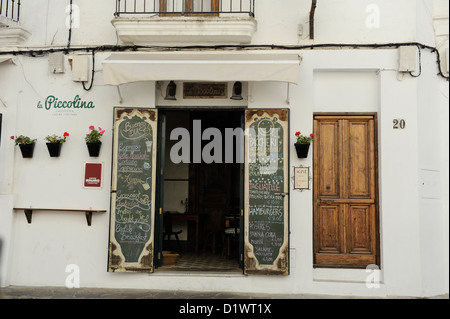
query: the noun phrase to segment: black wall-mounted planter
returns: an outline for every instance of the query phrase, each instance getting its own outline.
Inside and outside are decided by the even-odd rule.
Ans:
[[[35,143],[31,143],[33,144],[19,144],[19,147],[21,151],[23,158],[32,158],[33,156],[34,149],[35,147]]]
[[[310,145],[311,144],[302,144],[296,143],[294,144],[295,146],[298,158],[307,158]]]
[[[86,144],[89,152],[89,156],[92,157],[98,157],[99,155],[100,150],[102,142],[92,143],[87,142]]]
[[[60,155],[62,144],[63,143],[46,143],[50,156],[51,157],[59,157]]]

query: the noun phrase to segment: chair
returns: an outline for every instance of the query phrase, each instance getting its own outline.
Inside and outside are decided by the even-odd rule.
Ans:
[[[206,228],[206,238],[203,251],[205,252],[208,244],[211,239],[212,243],[211,248],[214,255],[216,252],[216,240],[219,239],[222,245],[222,250],[224,247],[224,236],[223,232],[225,228],[225,211],[222,209],[212,209],[208,214],[207,219],[208,217]]]
[[[226,219],[226,224],[225,222],[226,227],[224,232],[226,240],[227,246],[227,255],[228,259],[230,257],[231,249],[231,243],[235,244],[234,245],[236,256],[238,259],[239,251],[237,247],[238,247],[240,231],[240,220],[238,212],[237,214],[232,214],[225,217]]]
[[[173,235],[175,236],[178,249],[178,252],[182,253],[182,250],[178,235],[183,232],[181,230],[174,232],[172,228],[172,220],[171,216],[169,212],[165,212],[163,218],[163,224],[164,228],[163,237],[163,242],[165,238],[167,235],[167,239],[170,243],[171,236]]]

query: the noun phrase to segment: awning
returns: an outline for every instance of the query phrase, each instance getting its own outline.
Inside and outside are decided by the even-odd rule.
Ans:
[[[140,52],[114,53],[103,61],[103,69],[104,83],[108,85],[117,85],[141,81],[205,81],[269,81],[286,82],[298,84],[301,59],[298,52],[267,51],[221,52],[158,52],[154,53]]]

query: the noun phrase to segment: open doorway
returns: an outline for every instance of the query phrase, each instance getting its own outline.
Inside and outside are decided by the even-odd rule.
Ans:
[[[209,110],[195,109],[193,110],[160,110],[160,119],[164,124],[161,129],[161,151],[164,155],[160,160],[162,176],[159,184],[163,191],[160,197],[162,211],[156,222],[161,226],[156,229],[155,237],[159,243],[160,258],[156,264],[163,270],[238,272],[242,271],[242,252],[243,242],[241,230],[243,226],[242,214],[243,198],[243,164],[235,155],[242,146],[243,141],[238,138],[226,139],[226,129],[242,128],[243,110]],[[232,161],[225,154],[233,151]]]

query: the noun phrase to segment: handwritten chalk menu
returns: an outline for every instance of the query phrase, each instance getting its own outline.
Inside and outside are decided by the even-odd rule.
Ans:
[[[287,266],[288,242],[288,209],[287,194],[288,190],[287,145],[287,110],[246,110],[246,127],[248,134],[247,140],[246,187],[246,248],[246,269],[247,273],[256,272],[275,273],[286,274],[288,270]]]
[[[155,171],[156,117],[156,110],[132,109],[115,109],[113,176],[112,186],[113,194],[111,203],[110,270],[115,271],[147,271],[153,269],[153,236]]]

